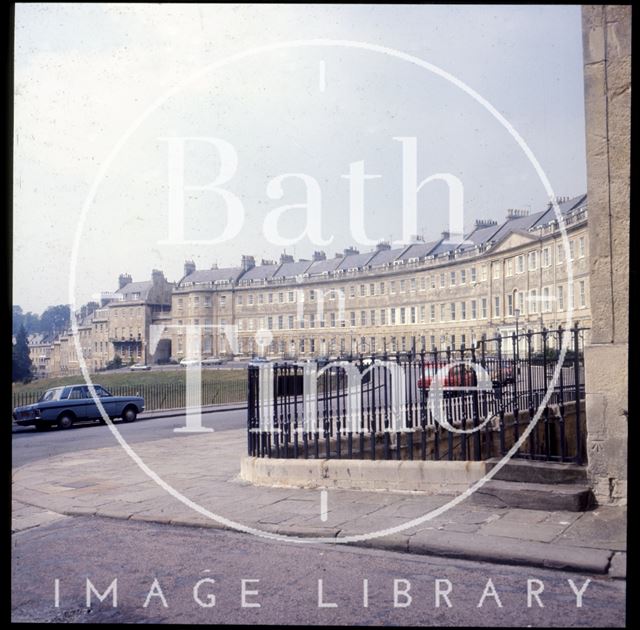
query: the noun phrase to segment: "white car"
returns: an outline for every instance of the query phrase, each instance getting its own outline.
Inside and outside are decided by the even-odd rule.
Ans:
[[[185,358],[180,361],[180,366],[187,366],[200,365],[204,366],[213,365],[219,365],[223,363],[223,359],[218,357],[206,357],[208,358],[196,359],[189,359]]]
[[[151,366],[150,365],[142,364],[136,364],[129,367],[130,371],[146,371],[151,370]]]
[[[208,358],[204,358],[201,362],[203,366],[210,365],[221,365],[224,361],[222,358],[218,357],[209,357]]]

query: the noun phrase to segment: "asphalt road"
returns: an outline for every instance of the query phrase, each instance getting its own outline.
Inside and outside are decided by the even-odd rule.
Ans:
[[[37,432],[33,427],[15,428],[12,437],[12,466],[17,467],[41,459],[54,456],[68,452],[113,446],[117,443],[108,426],[95,424],[75,425],[70,430],[61,430],[54,428],[44,432]],[[185,424],[184,415],[172,417],[146,418],[142,416],[132,423],[114,422],[126,441],[132,444],[172,437],[181,437],[172,430]],[[246,410],[226,411],[203,412],[202,419],[203,426],[213,428],[216,432],[246,427]]]
[[[507,626],[608,627],[624,625],[624,582],[593,576],[400,554],[392,552],[321,545],[277,543],[231,532],[81,517],[72,517],[15,534],[12,539],[12,622],[128,622],[339,625],[348,624],[454,626]],[[90,608],[86,606],[87,577],[101,594],[117,577],[117,607],[110,596],[101,603],[94,594]],[[435,579],[451,581],[450,608],[443,597],[435,607]],[[527,579],[539,580],[544,589],[539,596],[543,609],[532,596],[530,608],[527,604]],[[247,602],[261,607],[241,607],[241,580],[260,580],[246,583],[244,589],[258,592],[244,597]],[[502,606],[490,595],[478,606],[490,578]],[[579,609],[568,579],[580,590],[589,577]],[[410,605],[394,607],[394,580],[398,580],[398,591],[407,589],[411,599],[399,594],[396,602]],[[322,579],[323,601],[337,606],[318,608],[318,579]],[[54,607],[54,580],[59,579],[59,608]],[[368,607],[363,606],[363,579],[368,580]],[[194,587],[200,602],[216,604],[203,608],[194,598]],[[144,606],[156,578],[155,593]],[[213,581],[196,584],[205,577]]]

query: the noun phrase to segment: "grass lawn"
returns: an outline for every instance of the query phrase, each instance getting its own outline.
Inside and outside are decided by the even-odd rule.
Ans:
[[[95,384],[99,384],[107,388],[117,386],[166,385],[186,384],[186,370],[182,368],[173,370],[153,370],[145,372],[102,372],[95,374],[91,374],[91,379]],[[84,383],[83,375],[70,376],[35,380],[30,383],[16,383],[11,387],[14,393],[42,391],[57,386]],[[202,369],[202,380],[203,384],[209,383],[226,384],[246,382],[247,375],[246,370],[236,369],[221,369]]]

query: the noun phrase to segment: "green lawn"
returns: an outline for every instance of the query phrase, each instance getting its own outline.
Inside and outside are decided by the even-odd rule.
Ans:
[[[153,370],[146,372],[102,372],[90,375],[93,383],[102,385],[107,388],[117,386],[166,385],[182,385],[186,383],[186,370],[182,368],[173,370]],[[19,383],[13,384],[12,389],[14,393],[42,391],[57,386],[84,383],[83,375],[33,380],[31,383]],[[228,384],[246,380],[246,370],[238,369],[226,369],[202,369],[202,383]]]

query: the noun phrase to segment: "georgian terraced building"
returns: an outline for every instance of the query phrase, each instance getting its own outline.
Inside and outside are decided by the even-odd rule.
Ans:
[[[504,222],[478,221],[462,243],[451,242],[445,232],[437,242],[418,241],[397,248],[382,242],[372,251],[362,253],[351,247],[331,258],[318,250],[310,260],[297,260],[283,253],[278,262],[264,260],[257,266],[252,256],[244,255],[238,267],[198,270],[193,262],[185,263],[184,276],[176,284],[167,281],[161,271],[154,270],[150,281],[134,282],[127,273],[120,276],[117,292],[105,295],[98,308],[78,321],[78,328],[84,357],[90,370],[101,370],[118,354],[125,364],[137,362],[153,363],[194,357],[195,351],[185,326],[197,326],[202,356],[251,358],[255,356],[305,358],[353,353],[374,353],[467,346],[481,338],[565,324],[570,298],[573,302],[573,320],[588,328],[591,324],[588,273],[587,195],[559,200],[569,245],[568,259],[555,213],[550,204],[534,214],[511,209]],[[39,341],[32,346],[32,358],[37,360],[39,375],[53,376],[79,373],[79,364],[70,332],[51,342]],[[159,343],[151,342],[151,329],[163,330]],[[573,295],[568,284],[568,260],[573,268]]]
[[[379,243],[374,251],[362,252],[350,248],[330,259],[320,250],[309,260],[296,260],[283,253],[279,262],[265,261],[256,266],[252,256],[243,256],[239,267],[198,271],[192,262],[185,263],[185,274],[173,291],[171,313],[174,326],[170,334],[172,359],[179,360],[193,354],[182,326],[198,325],[203,356],[286,357],[338,356],[342,353],[377,352],[469,346],[483,335],[492,336],[565,324],[570,298],[574,309],[572,319],[589,328],[591,320],[589,304],[587,210],[586,194],[559,202],[570,246],[567,257],[555,212],[551,204],[535,213],[511,210],[504,222],[478,221],[462,243],[450,242],[446,233],[434,243],[417,240],[409,245],[393,248],[387,243]],[[230,325],[235,327],[237,340],[220,332]],[[568,262],[573,268],[573,292],[568,283]]]

